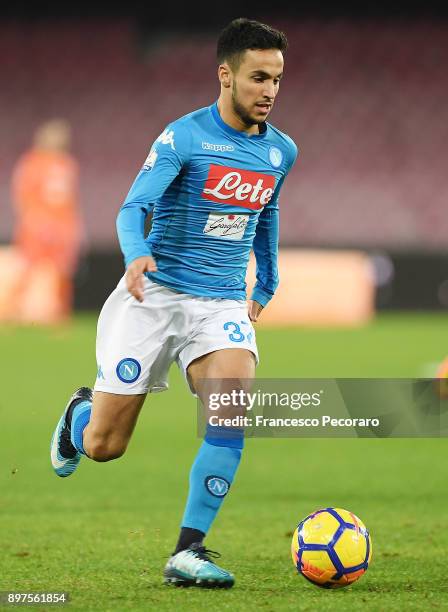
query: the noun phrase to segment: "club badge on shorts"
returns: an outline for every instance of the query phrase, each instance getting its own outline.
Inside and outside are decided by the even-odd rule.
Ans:
[[[123,358],[117,365],[116,369],[116,373],[118,377],[122,382],[127,383],[132,383],[136,381],[140,375],[141,371],[141,365],[136,359],[132,358]]]

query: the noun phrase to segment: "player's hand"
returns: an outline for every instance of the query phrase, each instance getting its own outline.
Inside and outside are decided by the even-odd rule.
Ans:
[[[144,256],[136,259],[130,263],[126,271],[125,278],[128,291],[140,302],[143,302],[144,296],[143,274],[146,272],[154,272],[158,269],[153,258],[149,256]]]
[[[256,322],[260,314],[263,309],[263,306],[259,303],[257,301],[249,300],[248,305],[248,312],[249,318],[252,322]]]

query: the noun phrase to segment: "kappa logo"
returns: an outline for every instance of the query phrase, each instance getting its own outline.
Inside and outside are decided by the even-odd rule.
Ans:
[[[213,144],[206,142],[202,142],[202,149],[208,150],[212,150],[218,152],[234,151],[234,147],[233,145],[229,145]]]
[[[159,142],[163,144],[170,144],[172,150],[175,150],[174,137],[174,130],[170,130],[166,129],[162,133],[157,139],[156,142]]]
[[[275,177],[273,176],[256,172],[211,164],[208,176],[201,196],[205,199],[219,203],[234,206],[239,206],[256,210],[261,208],[269,202],[272,196],[275,185]]]
[[[207,489],[213,496],[218,497],[223,497],[227,494],[230,487],[230,483],[225,479],[221,477],[215,476],[208,476],[205,480],[205,485]]]
[[[116,369],[116,373],[118,377],[122,382],[127,383],[132,383],[136,381],[140,375],[141,371],[141,365],[136,359],[132,358],[123,358],[117,365]]]

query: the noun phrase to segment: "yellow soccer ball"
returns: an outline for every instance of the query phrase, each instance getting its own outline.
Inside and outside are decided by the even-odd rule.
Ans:
[[[315,511],[300,522],[293,535],[291,549],[293,562],[299,573],[305,578],[317,586],[324,588],[338,588],[350,585],[361,577],[367,571],[372,555],[372,542],[369,532],[361,520],[351,512],[338,508],[325,508]]]

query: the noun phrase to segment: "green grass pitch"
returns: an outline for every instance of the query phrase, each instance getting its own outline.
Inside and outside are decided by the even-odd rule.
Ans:
[[[96,371],[94,350],[96,315],[78,316],[72,326],[57,330],[0,328],[1,358],[0,433],[0,591],[67,591],[72,599],[65,609],[73,610],[215,610],[398,611],[448,609],[448,514],[447,469],[448,439],[358,440],[251,439],[247,441],[245,454],[233,488],[207,539],[208,546],[222,552],[221,564],[235,573],[237,582],[229,592],[170,588],[162,584],[161,572],[174,543],[187,492],[188,471],[200,441],[196,438],[195,403],[175,366],[170,373],[171,391],[148,398],[126,456],[104,465],[84,460],[75,476],[64,480],[53,475],[49,461],[49,442],[55,423],[74,387],[92,384]],[[258,377],[409,377],[428,375],[428,365],[442,359],[448,351],[446,315],[424,314],[417,315],[383,314],[366,328],[349,330],[258,330],[261,360]],[[321,591],[297,575],[290,558],[290,536],[298,521],[316,508],[326,505],[345,507],[359,515],[373,534],[373,560],[367,574],[354,586],[336,591]],[[51,606],[39,605],[33,608],[48,611]]]

